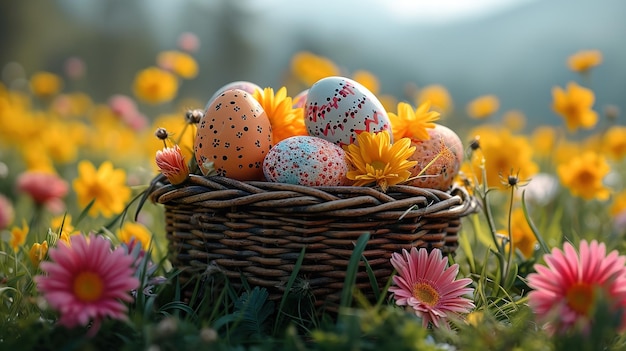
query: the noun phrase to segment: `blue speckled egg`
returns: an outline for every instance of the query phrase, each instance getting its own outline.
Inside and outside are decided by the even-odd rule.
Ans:
[[[349,168],[345,152],[342,148],[335,144],[323,139],[311,136],[294,136],[283,140],[273,146],[264,159],[263,170],[267,181],[310,186],[332,186],[347,185],[349,181],[346,176]]]
[[[305,122],[309,135],[319,137],[341,146],[347,145],[356,142],[357,135],[364,131],[372,133],[384,130],[391,130],[391,124],[386,111],[376,96],[360,83],[345,77],[332,76],[321,79],[312,85],[307,92],[305,110]]]

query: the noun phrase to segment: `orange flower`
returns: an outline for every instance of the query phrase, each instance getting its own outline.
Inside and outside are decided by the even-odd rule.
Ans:
[[[589,70],[593,67],[597,66],[602,63],[603,58],[602,53],[598,50],[582,50],[570,56],[567,61],[567,64],[570,69],[576,72],[585,72]]]
[[[189,177],[189,169],[180,149],[178,145],[173,146],[175,147],[166,147],[156,152],[156,162],[159,169],[163,175],[165,175],[172,185],[177,185],[182,183]]]
[[[559,87],[554,87],[552,91],[553,97],[553,108],[556,113],[562,116],[565,120],[568,130],[573,131],[579,128],[592,129],[596,124],[598,119],[598,115],[592,108],[595,98],[593,91],[579,85],[574,82],[569,82],[566,91]]]

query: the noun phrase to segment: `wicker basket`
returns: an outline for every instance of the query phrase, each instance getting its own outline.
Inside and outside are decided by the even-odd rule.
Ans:
[[[268,288],[270,299],[280,299],[302,249],[306,247],[300,274],[308,283],[317,305],[337,303],[340,298],[346,270],[355,242],[366,231],[371,235],[364,254],[380,286],[386,284],[393,270],[389,260],[391,253],[414,247],[442,250],[445,255],[454,252],[458,245],[458,234],[462,217],[476,210],[475,203],[464,190],[455,188],[449,193],[436,190],[407,186],[391,186],[386,193],[367,187],[344,186],[340,187],[311,187],[279,183],[252,181],[243,182],[223,177],[204,177],[192,175],[184,187],[175,187],[165,182],[156,183],[151,196],[153,201],[164,205],[169,257],[175,267],[182,269],[181,279],[185,281],[206,272],[209,268],[217,266],[235,287],[241,287],[243,274],[250,285]],[[366,269],[360,269],[355,284],[367,294],[372,287]]]

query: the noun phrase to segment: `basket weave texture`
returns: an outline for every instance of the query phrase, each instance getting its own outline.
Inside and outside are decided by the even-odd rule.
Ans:
[[[448,192],[402,185],[392,186],[384,193],[374,188],[353,186],[315,187],[256,181],[239,181],[223,177],[205,177],[192,174],[184,186],[176,187],[166,182],[159,182],[151,194],[152,201],[164,205],[169,258],[175,267],[182,269],[181,278],[184,282],[206,272],[211,267],[218,267],[235,287],[241,287],[243,274],[249,285],[268,288],[270,299],[280,299],[304,246],[306,252],[298,274],[306,281],[318,305],[339,302],[348,264],[355,243],[362,234],[369,232],[370,236],[364,255],[380,287],[385,285],[393,271],[389,260],[392,253],[415,247],[441,250],[445,255],[454,252],[458,245],[458,235],[462,217],[476,211],[475,203],[463,189],[456,188]],[[367,297],[372,284],[362,261],[355,284]]]

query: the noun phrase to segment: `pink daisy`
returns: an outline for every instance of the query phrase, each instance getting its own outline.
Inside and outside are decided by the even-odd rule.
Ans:
[[[565,243],[563,251],[558,248],[554,248],[551,253],[544,256],[547,266],[536,264],[535,268],[536,272],[528,275],[528,284],[533,290],[528,294],[529,304],[541,323],[546,323],[549,331],[565,332],[575,325],[581,325],[584,330],[588,330],[591,325],[595,303],[599,297],[599,291],[604,293],[604,297],[612,308],[621,309],[625,313],[626,303],[626,257],[618,254],[615,250],[606,255],[606,245],[595,240],[589,243],[583,239],[580,243],[579,255],[570,243]],[[623,314],[621,330],[626,329],[626,313]]]
[[[49,250],[49,256],[54,262],[41,262],[40,267],[44,274],[34,277],[38,289],[51,307],[60,313],[59,323],[69,328],[79,325],[85,326],[92,320],[93,324],[89,334],[94,335],[98,330],[102,320],[107,316],[116,319],[127,320],[127,308],[123,301],[130,303],[133,299],[128,292],[138,288],[139,282],[134,276],[133,257],[127,254],[126,250],[120,247],[113,251],[108,240],[103,237],[91,235],[87,238],[83,235],[76,235],[71,237],[71,246],[63,242],[56,247]]]
[[[37,171],[28,171],[19,175],[17,179],[17,189],[22,192],[27,194],[39,205],[45,205],[51,211],[55,213],[62,212],[65,207],[62,198],[66,196],[69,190],[69,186],[67,182],[55,174]]]
[[[431,323],[436,327],[442,326],[442,322],[446,321],[444,326],[448,327],[447,318],[450,314],[467,313],[475,306],[471,300],[460,296],[473,293],[473,288],[465,287],[473,281],[468,278],[456,280],[459,269],[457,264],[448,267],[448,259],[442,256],[441,251],[436,249],[429,253],[424,247],[418,250],[414,247],[410,252],[403,248],[402,255],[393,252],[391,262],[398,274],[392,278],[396,286],[389,287],[389,291],[393,293],[396,304],[400,306],[410,306],[422,320],[425,328]]]

